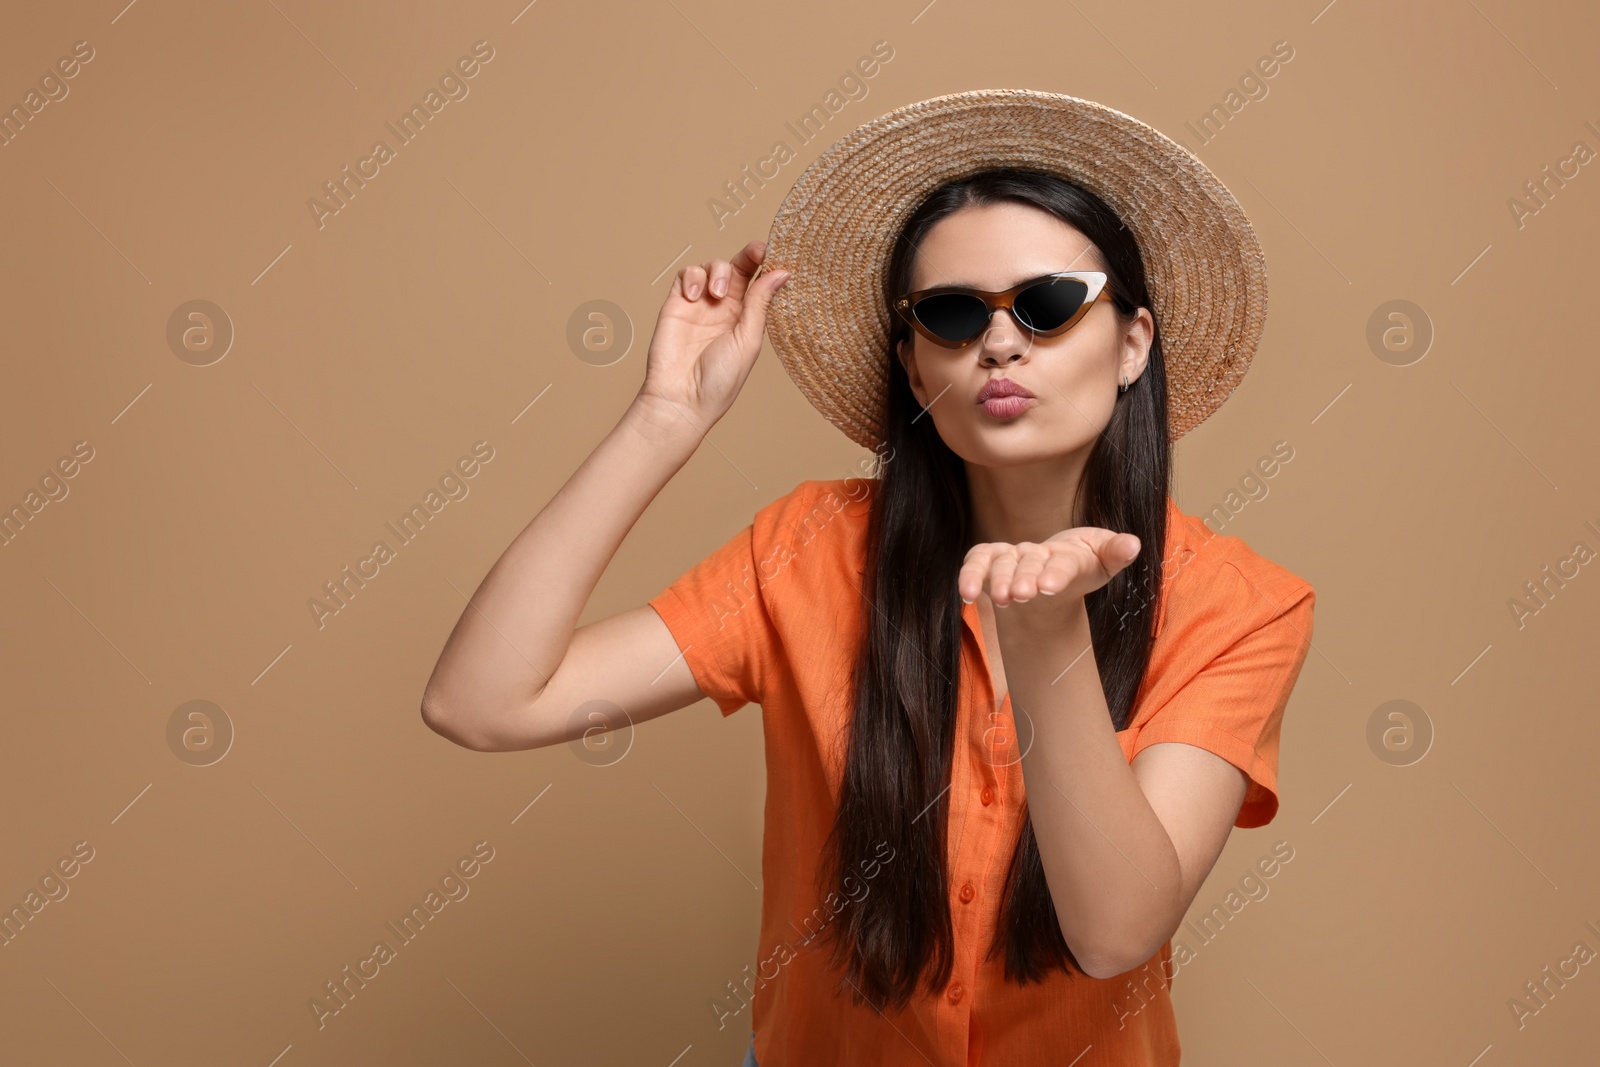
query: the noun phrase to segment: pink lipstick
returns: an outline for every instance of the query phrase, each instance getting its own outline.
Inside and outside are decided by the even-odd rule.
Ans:
[[[1037,401],[1034,394],[1013,380],[1001,377],[988,380],[978,394],[977,402],[988,414],[997,418],[1008,419],[1016,417]]]

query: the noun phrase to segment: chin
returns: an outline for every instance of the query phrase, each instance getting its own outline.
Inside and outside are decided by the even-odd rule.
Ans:
[[[1039,435],[1017,426],[969,428],[958,441],[951,445],[952,450],[965,461],[987,467],[1000,467],[1018,465],[1037,461],[1071,450],[1067,448],[1054,448]]]
[[[1086,436],[1074,428],[1020,425],[1028,418],[1025,414],[1021,419],[1011,423],[996,425],[973,425],[962,427],[960,435],[953,442],[951,435],[942,434],[947,445],[964,461],[984,467],[1008,467],[1055,460],[1092,448],[1098,437],[1097,433]]]

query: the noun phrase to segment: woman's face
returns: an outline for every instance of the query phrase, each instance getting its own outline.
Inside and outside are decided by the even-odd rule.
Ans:
[[[985,333],[962,349],[942,348],[915,333],[898,348],[914,394],[946,444],[966,461],[983,466],[1008,466],[1060,457],[1090,447],[1109,422],[1124,374],[1131,385],[1144,372],[1154,324],[1148,309],[1138,309],[1133,323],[1123,328],[1108,297],[1098,301],[1070,330],[1054,337],[1033,337],[1004,310],[996,310]],[[1106,269],[1098,249],[1077,228],[1029,204],[1007,202],[962,208],[936,223],[927,233],[913,263],[911,291],[942,285],[964,285],[993,292],[1006,290],[1024,280],[1059,271]],[[1022,403],[980,405],[979,393],[987,381],[1004,377],[1026,388],[1034,398]]]

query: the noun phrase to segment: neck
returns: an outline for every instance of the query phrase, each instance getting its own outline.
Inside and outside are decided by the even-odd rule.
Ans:
[[[987,467],[966,463],[975,542],[1040,543],[1065,530],[1083,525],[1081,511],[1074,511],[1074,499],[1086,465],[1088,449],[1030,463],[1003,467]]]

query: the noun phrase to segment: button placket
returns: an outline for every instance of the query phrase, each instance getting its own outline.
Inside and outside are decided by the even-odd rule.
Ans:
[[[974,793],[965,793],[961,841],[950,873],[952,918],[959,939],[968,943],[958,951],[954,971],[943,996],[948,1020],[963,1036],[970,1037],[971,1014],[976,1003],[971,995],[979,980],[985,927],[992,921],[984,907],[973,907],[986,883],[989,867],[1006,829],[1006,814],[993,806],[998,794],[996,773],[1009,770],[997,761],[996,747],[1003,751],[1010,732],[999,728],[1005,701],[996,702],[981,625],[975,604],[964,606],[963,617],[973,648],[963,649],[962,668],[972,676],[964,681],[958,721],[959,774],[953,776],[952,785],[961,789],[976,787]],[[971,806],[971,799],[979,800],[979,806]]]
[[[963,681],[958,699],[956,730],[958,737],[948,799],[950,818],[949,902],[957,942],[952,979],[940,1001],[941,1030],[947,1032],[953,1044],[966,1044],[970,1038],[972,998],[968,994],[977,973],[982,916],[977,910],[965,906],[960,893],[981,872],[971,857],[986,853],[995,830],[993,810],[973,803],[989,779],[986,762],[972,746],[988,722],[983,712],[983,689],[970,689],[975,662],[980,673],[986,673],[972,618],[964,613],[974,648],[962,648]]]

